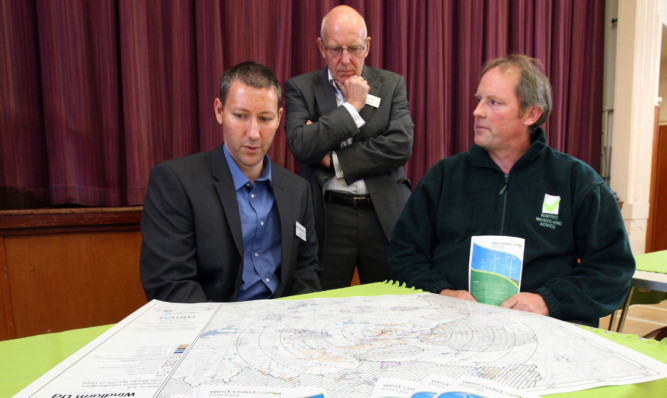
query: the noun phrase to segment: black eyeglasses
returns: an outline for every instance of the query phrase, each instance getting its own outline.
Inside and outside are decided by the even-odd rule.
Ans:
[[[335,57],[341,55],[345,49],[349,53],[347,54],[354,55],[358,55],[362,53],[365,49],[365,45],[357,45],[348,47],[332,46],[327,46],[323,44],[324,49],[331,55]]]

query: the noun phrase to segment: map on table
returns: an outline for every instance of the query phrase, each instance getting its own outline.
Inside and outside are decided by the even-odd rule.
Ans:
[[[433,294],[422,293],[410,295],[289,300],[265,300],[237,303],[178,304],[152,301],[106,332],[22,391],[16,396],[61,397],[89,394],[119,394],[115,396],[156,397],[182,396],[219,397],[244,395],[227,395],[230,387],[271,393],[275,396],[295,396],[283,392],[298,388],[324,393],[326,397],[368,397],[379,379],[421,380],[428,375],[445,376],[457,379],[475,377],[487,379],[530,394],[565,392],[605,385],[630,384],[667,377],[667,365],[568,323],[542,316]]]

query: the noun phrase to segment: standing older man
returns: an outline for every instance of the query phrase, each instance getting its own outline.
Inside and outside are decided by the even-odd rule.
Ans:
[[[322,19],[321,37],[317,38],[317,46],[326,63],[326,68],[289,79],[286,83],[286,133],[289,146],[296,159],[302,164],[301,172],[311,183],[314,193],[316,223],[320,245],[320,262],[323,269],[321,280],[324,289],[349,286],[357,265],[361,283],[381,281],[392,277],[386,258],[388,242],[396,220],[410,193],[410,185],[403,168],[412,151],[413,129],[403,77],[391,72],[363,65],[369,53],[371,42],[363,17],[349,6],[339,6],[334,8]]]
[[[244,62],[225,71],[220,80],[220,97],[214,101],[215,116],[221,127],[224,142],[214,150],[159,163],[151,172],[141,220],[142,243],[140,264],[141,278],[147,298],[174,302],[237,301],[279,297],[320,290],[317,253],[310,187],[304,179],[271,162],[266,154],[274,138],[283,110],[280,106],[281,87],[272,71],[255,62]]]
[[[389,251],[389,261],[399,281],[432,292],[468,300],[476,300],[468,291],[471,237],[483,235],[504,235],[525,239],[524,258],[521,291],[503,302],[501,306],[546,315],[565,320],[596,326],[599,318],[614,312],[626,295],[635,266],[619,207],[611,192],[597,173],[583,162],[548,147],[544,131],[539,126],[545,122],[551,111],[551,89],[548,79],[538,68],[536,60],[522,55],[512,55],[485,63],[476,95],[478,104],[474,112],[474,144],[468,151],[439,161],[421,180],[405,207],[395,227]]]

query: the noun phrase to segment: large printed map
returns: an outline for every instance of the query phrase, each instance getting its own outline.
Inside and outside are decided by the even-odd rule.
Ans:
[[[90,351],[52,375],[35,396],[53,396],[53,394],[131,392],[138,396],[201,396],[213,386],[247,386],[273,388],[316,387],[330,397],[368,397],[379,378],[393,378],[418,381],[427,375],[440,375],[458,378],[474,376],[492,380],[528,393],[568,391],[608,384],[633,383],[667,376],[667,366],[565,322],[527,313],[430,294],[397,296],[359,297],[284,301],[272,300],[225,304],[172,304],[153,301],[95,346]]]

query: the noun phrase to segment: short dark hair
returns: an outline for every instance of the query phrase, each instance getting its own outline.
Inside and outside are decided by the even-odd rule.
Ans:
[[[515,90],[515,94],[519,101],[522,114],[531,106],[538,106],[542,111],[541,117],[530,127],[536,127],[545,123],[552,110],[552,91],[550,82],[543,72],[544,68],[542,63],[538,59],[532,58],[522,54],[511,54],[504,57],[491,60],[485,63],[480,74],[480,78],[487,72],[493,68],[498,67],[504,72],[511,69],[515,69],[521,74]]]
[[[256,88],[274,88],[277,95],[277,107],[280,108],[281,94],[281,86],[275,74],[269,69],[263,65],[252,61],[245,61],[230,68],[223,73],[220,79],[220,87],[219,98],[224,108],[227,94],[233,82],[238,79],[246,85]]]

